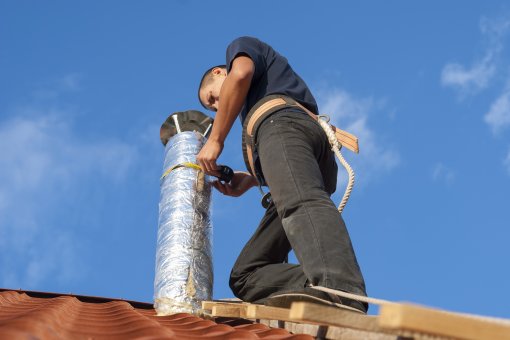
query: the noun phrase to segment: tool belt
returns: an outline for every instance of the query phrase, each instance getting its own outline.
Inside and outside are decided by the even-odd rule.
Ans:
[[[255,176],[261,185],[263,185],[263,175],[257,171],[257,167],[260,168],[258,157],[258,152],[256,149],[256,142],[257,130],[265,119],[275,112],[285,108],[296,108],[302,110],[312,118],[317,121],[319,117],[295,100],[287,96],[278,94],[276,95],[270,95],[263,98],[256,103],[249,112],[246,117],[243,126],[242,143],[244,160],[247,168],[253,176]],[[354,152],[359,154],[358,138],[351,134],[335,127],[331,126],[341,146],[344,146]]]

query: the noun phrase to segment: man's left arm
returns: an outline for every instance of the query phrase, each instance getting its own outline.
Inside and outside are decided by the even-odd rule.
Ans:
[[[241,55],[237,57],[233,60],[230,72],[228,73],[220,91],[219,100],[219,106],[214,121],[212,129],[207,141],[197,156],[197,160],[203,171],[210,174],[216,170],[217,166],[216,162],[223,149],[225,139],[230,131],[235,120],[242,108],[249,90],[255,69],[255,65],[249,57]]]

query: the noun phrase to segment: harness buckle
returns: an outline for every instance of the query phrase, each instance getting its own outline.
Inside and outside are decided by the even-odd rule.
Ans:
[[[327,123],[329,124],[330,120],[330,119],[329,115],[321,114],[319,116],[318,114],[318,119],[322,119]]]

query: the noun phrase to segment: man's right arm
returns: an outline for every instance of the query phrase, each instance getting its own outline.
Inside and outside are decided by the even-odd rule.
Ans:
[[[223,143],[242,107],[246,99],[255,69],[253,61],[247,56],[242,55],[235,58],[232,63],[231,69],[224,82],[220,92],[219,108],[216,114],[212,130],[209,138]]]
[[[248,56],[240,55],[233,60],[231,69],[226,78],[223,84],[220,92],[219,105],[211,132],[205,145],[197,156],[197,161],[205,172],[210,173],[217,169],[216,161],[221,153],[223,148],[224,142],[246,99],[255,69],[253,61]]]

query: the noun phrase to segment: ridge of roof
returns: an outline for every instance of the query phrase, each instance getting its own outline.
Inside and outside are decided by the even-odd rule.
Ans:
[[[61,293],[49,292],[37,291],[18,289],[12,289],[0,288],[0,293],[6,291],[14,291],[20,293],[24,293],[31,297],[42,298],[53,298],[63,296],[68,296],[77,298],[80,302],[95,303],[101,303],[115,301],[123,301],[128,303],[135,308],[144,309],[153,309],[153,303],[135,301],[119,298],[111,298],[92,296],[83,295],[71,293]]]

